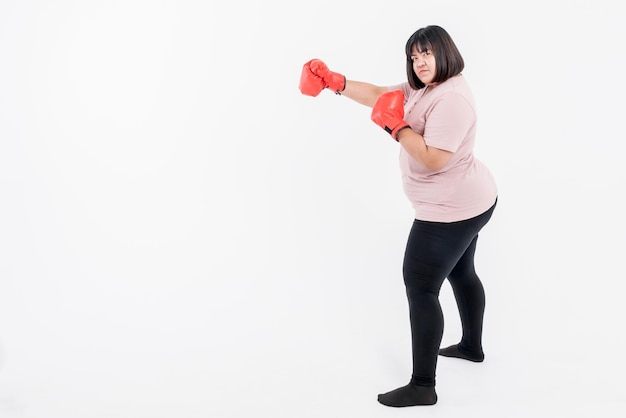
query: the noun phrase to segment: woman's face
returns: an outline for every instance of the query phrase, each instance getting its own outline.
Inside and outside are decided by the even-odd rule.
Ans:
[[[419,52],[414,45],[411,50],[411,57],[413,64],[413,69],[417,77],[426,85],[432,85],[436,74],[436,70],[435,57],[431,50],[426,49],[426,50]]]

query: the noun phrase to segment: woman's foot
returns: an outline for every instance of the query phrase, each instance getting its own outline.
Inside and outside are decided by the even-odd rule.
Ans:
[[[474,353],[468,352],[459,348],[458,344],[457,344],[439,350],[439,355],[446,357],[452,357],[464,359],[474,362],[482,362],[484,359],[484,353]]]
[[[378,400],[381,404],[392,407],[404,407],[422,405],[434,405],[437,401],[437,395],[434,387],[417,386],[410,383],[409,384],[384,394],[378,394]]]

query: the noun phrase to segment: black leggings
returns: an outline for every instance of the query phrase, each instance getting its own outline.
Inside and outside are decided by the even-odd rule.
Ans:
[[[466,220],[449,223],[431,222],[415,220],[409,235],[404,258],[403,273],[409,305],[412,341],[413,370],[411,383],[421,386],[435,386],[435,372],[444,325],[443,313],[439,301],[439,293],[444,280],[448,278],[454,293],[460,315],[463,333],[459,348],[471,353],[482,353],[482,329],[485,304],[485,293],[481,282],[475,271],[474,264],[474,256],[479,231],[485,226],[491,217],[496,205],[480,215]]]

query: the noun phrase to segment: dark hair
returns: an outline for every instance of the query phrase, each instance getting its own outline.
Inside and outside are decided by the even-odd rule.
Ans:
[[[434,54],[436,66],[433,82],[438,83],[442,82],[461,73],[464,68],[464,61],[457,47],[449,34],[441,26],[431,25],[419,29],[411,35],[406,44],[405,50],[407,59],[406,67],[408,82],[413,89],[420,89],[425,87],[424,83],[418,78],[413,69],[413,62],[411,58],[411,52],[414,45],[418,52],[429,50]]]

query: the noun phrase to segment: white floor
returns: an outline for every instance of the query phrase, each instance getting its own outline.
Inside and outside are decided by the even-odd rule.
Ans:
[[[167,283],[81,283],[79,278],[38,285],[14,283],[3,294],[0,376],[0,416],[4,418],[221,417],[371,417],[418,416],[441,417],[623,417],[626,412],[626,395],[623,382],[626,364],[622,351],[625,336],[617,326],[623,319],[624,310],[609,293],[603,296],[607,304],[589,302],[601,295],[576,291],[568,295],[557,290],[557,284],[548,285],[538,294],[523,285],[522,277],[496,277],[494,269],[482,269],[488,300],[485,328],[486,362],[479,364],[441,357],[438,367],[438,405],[398,409],[378,405],[375,395],[406,383],[410,373],[409,333],[402,284],[397,274],[384,278],[376,261],[330,266],[321,261],[306,273],[288,276],[277,264],[273,280],[252,274],[233,275],[217,281],[185,280]],[[459,326],[451,291],[446,283],[440,295],[446,316],[445,344],[457,342]],[[341,270],[352,265],[354,275]]]

